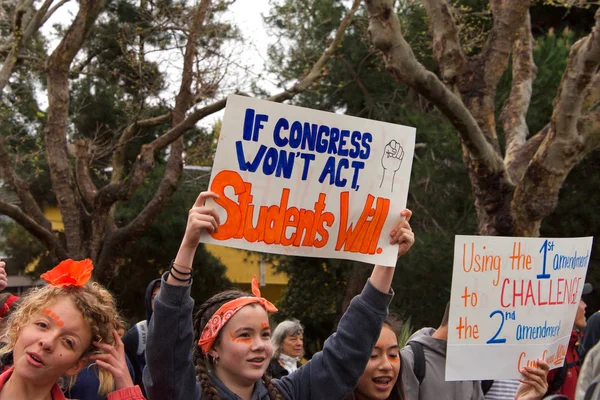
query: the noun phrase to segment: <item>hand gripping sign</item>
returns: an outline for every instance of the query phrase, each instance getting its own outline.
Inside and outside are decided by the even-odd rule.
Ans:
[[[221,222],[217,232],[202,234],[202,242],[270,253],[356,260],[391,266],[395,265],[397,246],[389,244],[388,236],[397,216],[406,205],[415,139],[415,128],[330,113],[238,96],[230,96],[228,100],[211,176],[210,190],[221,196],[212,203],[220,214]]]
[[[532,365],[537,359],[543,359],[553,368],[562,367],[582,292],[591,252],[592,237],[556,239],[470,236],[456,236],[448,331],[446,380],[520,379],[523,367]]]

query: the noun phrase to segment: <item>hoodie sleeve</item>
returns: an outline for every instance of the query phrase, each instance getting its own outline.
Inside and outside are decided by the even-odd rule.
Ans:
[[[281,392],[288,399],[299,400],[342,399],[353,391],[368,362],[373,348],[380,334],[383,322],[388,313],[388,306],[393,296],[393,292],[386,294],[374,288],[369,281],[360,295],[354,298],[339,323],[337,332],[327,339],[322,352],[317,353],[309,362],[291,374],[280,379],[274,381]]]
[[[186,286],[168,285],[165,274],[161,283],[161,289],[155,300],[154,314],[149,324],[148,340],[146,350],[146,367],[143,372],[144,387],[150,400],[201,400],[201,391],[195,375],[195,369],[192,357],[193,328],[192,321],[194,302],[190,295],[191,284]]]

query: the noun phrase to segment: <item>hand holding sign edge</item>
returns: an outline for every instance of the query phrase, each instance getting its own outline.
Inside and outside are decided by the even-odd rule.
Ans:
[[[407,253],[414,243],[415,239],[414,234],[410,226],[409,221],[412,215],[412,211],[405,209],[400,212],[400,218],[390,233],[390,244],[399,244],[398,257],[399,257]],[[381,292],[388,293],[390,290],[395,268],[385,267],[386,266],[375,265],[372,273],[370,279],[372,285]]]

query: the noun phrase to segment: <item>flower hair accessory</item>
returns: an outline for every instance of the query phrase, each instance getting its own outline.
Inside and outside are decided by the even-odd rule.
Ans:
[[[197,345],[202,349],[204,354],[208,353],[213,345],[220,331],[227,322],[238,311],[245,306],[250,304],[259,303],[268,312],[278,312],[277,308],[270,302],[261,296],[256,275],[253,276],[252,283],[252,292],[255,297],[249,296],[241,297],[230,301],[222,305],[211,317],[203,330]]]
[[[52,285],[58,287],[63,287],[72,286],[81,287],[86,284],[91,277],[93,268],[92,260],[86,259],[79,261],[75,261],[71,259],[68,259],[63,261],[51,270],[41,275],[40,277]]]

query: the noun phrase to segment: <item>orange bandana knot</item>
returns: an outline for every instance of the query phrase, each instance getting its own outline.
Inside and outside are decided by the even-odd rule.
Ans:
[[[270,302],[261,296],[256,275],[253,276],[252,283],[252,293],[257,297],[247,296],[241,297],[230,301],[222,305],[210,318],[202,332],[198,345],[206,355],[210,351],[220,331],[230,318],[242,308],[250,304],[259,303],[268,312],[272,313],[278,311],[276,307]]]
[[[63,261],[51,270],[41,275],[40,277],[52,285],[58,287],[64,287],[71,286],[82,287],[91,278],[93,267],[92,261],[90,259],[86,259],[79,261],[75,261],[71,259],[68,259]]]

